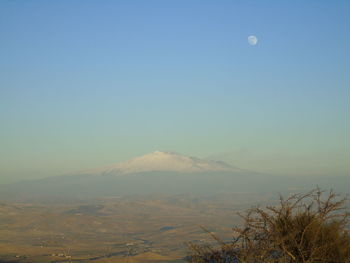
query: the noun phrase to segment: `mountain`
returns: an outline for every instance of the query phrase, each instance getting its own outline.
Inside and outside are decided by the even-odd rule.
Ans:
[[[123,162],[106,167],[78,172],[67,175],[58,176],[35,180],[31,180],[5,185],[0,185],[0,199],[25,200],[36,200],[41,199],[45,200],[56,199],[77,198],[82,199],[99,197],[141,194],[209,194],[213,192],[220,192],[231,191],[234,189],[240,189],[240,185],[245,184],[251,184],[253,178],[252,173],[219,161],[206,160],[194,157],[185,156],[177,153],[156,151],[152,153]]]
[[[219,161],[209,161],[194,157],[189,157],[173,152],[169,152],[155,151],[155,152],[120,163],[106,167],[81,172],[81,174],[119,175],[124,174],[130,174],[147,172],[158,171],[170,172],[189,173],[218,172],[238,172],[242,170]]]
[[[53,202],[65,200],[85,200],[91,198],[97,198],[138,195],[177,195],[186,194],[203,196],[242,192],[258,193],[267,192],[280,192],[292,190],[300,191],[309,190],[318,186],[325,189],[333,188],[334,190],[347,192],[350,184],[350,177],[324,177],[278,176],[256,173],[231,166],[223,162],[209,161],[194,157],[188,157],[176,153],[156,151],[152,153],[110,166],[67,175],[58,176],[35,180],[31,180],[5,185],[0,185],[0,200],[25,201],[38,201]]]

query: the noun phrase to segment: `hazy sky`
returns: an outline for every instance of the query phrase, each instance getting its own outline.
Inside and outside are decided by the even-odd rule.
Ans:
[[[221,1],[217,0],[131,1],[60,1],[2,0],[0,7],[0,183],[26,178],[44,177],[114,163],[157,150],[170,150],[189,155],[221,159],[243,168],[278,174],[350,174],[350,1],[309,0],[281,1]],[[248,45],[247,37],[255,34],[259,40],[256,46]]]

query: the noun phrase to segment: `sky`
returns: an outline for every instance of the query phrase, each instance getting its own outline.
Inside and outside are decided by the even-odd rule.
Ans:
[[[350,2],[346,0],[244,1],[209,0],[89,1],[67,1],[2,0],[0,4],[0,183],[65,174],[74,171],[108,165],[158,150],[174,151],[186,155],[223,160],[242,168],[280,175],[350,175]],[[247,40],[251,34],[258,38],[257,46],[250,45]]]

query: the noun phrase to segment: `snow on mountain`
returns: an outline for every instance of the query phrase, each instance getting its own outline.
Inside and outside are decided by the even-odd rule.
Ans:
[[[114,165],[102,168],[86,171],[83,173],[88,174],[127,174],[144,172],[157,171],[179,172],[186,173],[206,172],[221,171],[221,172],[228,171],[242,171],[239,169],[234,167],[227,164],[223,162],[215,161],[210,161],[197,158],[184,156],[173,152],[167,152],[157,151],[152,153],[126,161],[127,162],[118,163]]]

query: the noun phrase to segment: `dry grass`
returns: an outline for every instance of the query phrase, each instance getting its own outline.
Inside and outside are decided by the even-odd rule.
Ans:
[[[213,235],[218,243],[218,247],[214,248],[210,246],[201,246],[191,243],[190,248],[189,262],[196,263],[228,263],[232,262],[247,263],[257,263],[261,262],[274,263],[343,263],[350,262],[350,235],[347,227],[349,214],[345,209],[346,198],[341,198],[332,191],[326,193],[317,188],[305,194],[295,194],[286,199],[280,197],[279,206],[269,206],[263,209],[258,207],[250,209],[242,216],[245,225],[233,229],[236,238],[230,243],[225,243]]]

